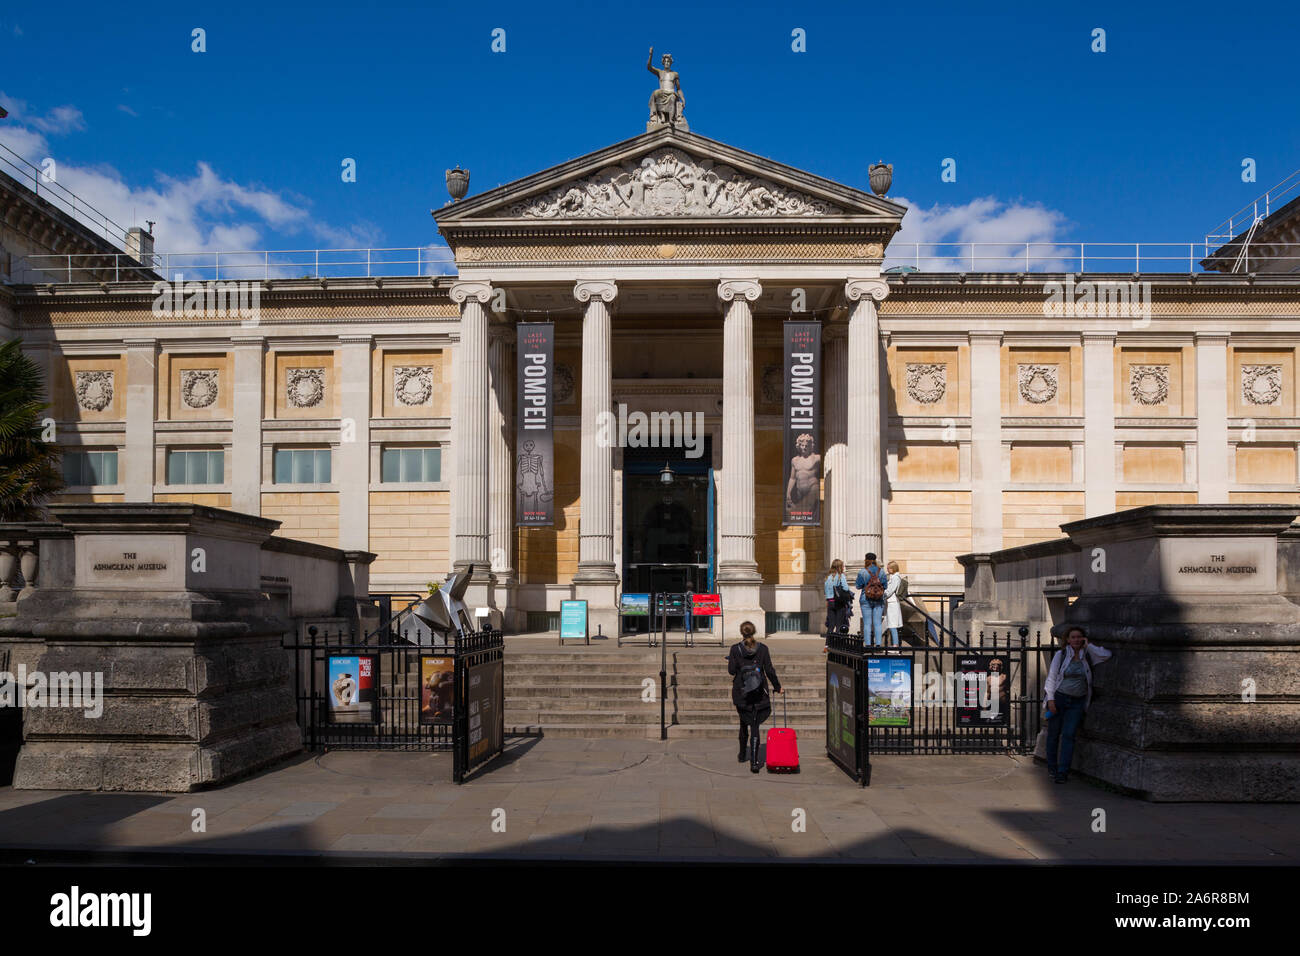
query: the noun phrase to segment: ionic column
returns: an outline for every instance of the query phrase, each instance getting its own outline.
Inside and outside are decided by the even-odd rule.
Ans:
[[[579,566],[573,578],[575,598],[588,601],[588,618],[591,632],[616,633],[617,619],[616,601],[619,576],[614,561],[613,528],[613,442],[601,438],[602,416],[610,413],[612,406],[612,330],[610,306],[618,294],[614,281],[581,281],[575,284],[574,297],[585,306],[582,333]]]
[[[580,521],[579,570],[575,580],[607,581],[617,578],[613,558],[613,499],[612,488],[613,444],[599,439],[601,416],[612,408],[612,331],[609,305],[617,295],[616,283],[606,281],[586,281],[575,284],[574,297],[585,306],[582,331]]]
[[[849,507],[848,487],[853,483],[848,467],[847,422],[848,354],[847,330],[841,325],[826,325],[823,329],[825,372],[823,395],[825,443],[824,470],[825,492],[824,527],[825,563],[828,568],[831,561],[838,558],[855,565],[861,556],[852,556],[850,550],[848,511]]]
[[[455,467],[452,500],[455,533],[453,568],[458,571],[472,565],[475,570],[465,603],[471,607],[491,606],[491,584],[489,545],[489,448],[490,382],[488,360],[488,317],[485,307],[491,295],[489,282],[467,282],[454,283],[450,291],[451,300],[461,306],[460,336],[455,359]]]
[[[761,631],[764,627],[759,590],[762,581],[755,558],[755,494],[753,321],[750,303],[758,299],[762,290],[757,279],[721,280],[717,291],[724,308],[723,353],[722,473],[719,500],[719,548],[717,582],[723,599],[725,635],[738,636],[740,622],[749,618]]]
[[[1084,464],[1085,518],[1114,512],[1116,503],[1114,364],[1115,332],[1084,332],[1083,339],[1084,414]]]
[[[1001,332],[970,332],[971,415],[971,502],[972,552],[987,553],[1000,550],[1003,545],[1001,403],[1002,399],[1001,354]]]
[[[857,565],[867,552],[882,555],[882,471],[884,467],[881,430],[880,333],[876,303],[885,300],[889,291],[887,281],[879,278],[847,279],[845,293],[851,305],[847,343],[847,406],[846,417],[849,502],[847,512],[849,531],[847,546],[853,565]]]
[[[229,471],[231,486],[231,510],[253,515],[261,515],[262,424],[263,420],[265,339],[261,336],[233,336],[234,364],[232,403],[232,432]]]
[[[496,584],[494,594],[497,607],[504,613],[507,630],[517,630],[519,622],[513,619],[514,593],[513,547],[514,541],[514,476],[512,447],[513,443],[514,333],[513,328],[494,330],[489,338],[488,355],[491,397],[489,413],[489,557]]]
[[[1197,501],[1201,504],[1219,504],[1228,502],[1228,427],[1229,403],[1228,332],[1212,331],[1195,333],[1196,370],[1197,466]]]
[[[123,486],[125,502],[152,503],[154,499],[155,465],[155,425],[157,413],[157,341],[151,339],[126,339],[126,396],[125,461],[119,477]]]

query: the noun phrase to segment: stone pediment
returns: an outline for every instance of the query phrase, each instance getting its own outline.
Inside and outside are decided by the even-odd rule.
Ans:
[[[689,132],[666,128],[645,134],[437,210],[434,215],[444,236],[466,227],[572,223],[684,220],[804,221],[816,220],[882,227],[888,235],[897,229],[906,207]]]
[[[510,205],[502,211],[505,218],[530,219],[580,219],[685,217],[770,217],[843,215],[845,211],[832,203],[765,178],[740,172],[735,167],[706,158],[697,158],[674,147],[662,147],[638,159],[632,159]]]

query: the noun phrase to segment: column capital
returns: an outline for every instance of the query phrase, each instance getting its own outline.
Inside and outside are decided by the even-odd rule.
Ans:
[[[851,302],[858,302],[865,296],[869,295],[875,302],[883,301],[889,294],[888,282],[882,278],[848,278],[845,284],[845,296]]]
[[[373,335],[362,333],[343,333],[338,336],[340,344],[345,345],[361,345],[370,346],[373,341]]]
[[[150,337],[132,337],[123,339],[123,344],[129,349],[156,349],[158,346],[158,339]]]
[[[262,335],[232,335],[230,340],[233,346],[238,348],[242,347],[257,348],[264,347],[266,342],[266,336]]]
[[[452,284],[448,295],[455,304],[464,304],[467,300],[472,299],[482,304],[486,304],[491,297],[492,288],[490,283],[482,281],[463,281]]]
[[[758,279],[724,279],[719,282],[717,293],[720,299],[725,302],[732,302],[739,295],[751,302],[757,300],[762,292],[761,284]]]
[[[1118,334],[1116,331],[1084,331],[1082,334],[1082,339],[1084,343],[1094,342],[1099,344],[1106,343],[1112,344],[1116,341]]]
[[[1198,331],[1194,332],[1194,340],[1197,345],[1203,344],[1212,345],[1226,344],[1230,337],[1230,333],[1225,330],[1214,330],[1212,331]]]
[[[588,303],[595,297],[608,304],[613,302],[617,295],[617,287],[616,282],[609,280],[582,280],[575,283],[573,293],[576,300],[582,303]]]
[[[1003,338],[1003,332],[996,330],[971,330],[967,333],[971,344],[981,343],[983,344],[1000,345]]]

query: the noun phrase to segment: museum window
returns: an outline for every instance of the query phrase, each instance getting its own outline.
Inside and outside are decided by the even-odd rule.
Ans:
[[[223,484],[224,480],[224,450],[190,450],[176,451],[168,451],[167,462],[167,484],[175,485]]]
[[[382,474],[381,481],[385,483],[433,483],[441,480],[441,449],[436,447],[405,447],[401,448],[384,448],[382,454]]]
[[[274,455],[274,483],[279,484],[328,484],[331,480],[331,458],[329,449],[276,449]]]
[[[118,481],[118,451],[65,451],[62,456],[63,474],[65,482],[70,486],[116,485]]]

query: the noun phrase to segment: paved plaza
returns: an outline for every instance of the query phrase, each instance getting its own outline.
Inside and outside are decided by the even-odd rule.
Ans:
[[[876,757],[871,788],[860,789],[807,740],[803,742],[803,772],[797,776],[755,775],[737,761],[734,742],[704,739],[652,741],[513,737],[504,756],[461,786],[452,785],[449,754],[335,752],[303,756],[221,789],[185,795],[0,790],[0,847],[9,860],[20,854],[39,862],[84,859],[102,851],[120,860],[138,854],[261,855],[287,860],[402,863],[436,859],[724,861],[749,859],[919,863],[1194,863],[1295,864],[1300,856],[1300,814],[1288,804],[1156,804],[1120,795],[1078,779],[1056,786],[1029,757],[995,756]],[[197,809],[205,811],[206,833],[191,830]],[[1103,812],[1104,833],[1094,827]]]

